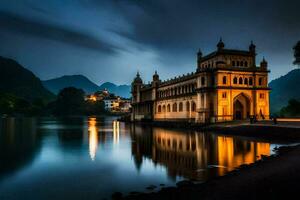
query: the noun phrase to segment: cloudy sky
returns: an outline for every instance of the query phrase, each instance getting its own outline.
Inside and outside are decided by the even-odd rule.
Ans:
[[[196,71],[196,60],[195,55],[198,48],[205,54],[215,50],[218,41],[221,36],[227,48],[247,49],[251,39],[256,43],[259,62],[263,56],[268,60],[271,71],[270,79],[277,78],[296,67],[292,65],[293,57],[292,47],[300,38],[300,0],[210,0],[204,1],[196,0],[39,0],[0,0],[0,55],[14,59],[32,71],[43,80],[58,77],[63,75],[82,74],[98,84],[109,81],[119,84],[130,83],[138,69],[145,81],[150,80],[153,73],[156,69],[163,79],[189,72]]]

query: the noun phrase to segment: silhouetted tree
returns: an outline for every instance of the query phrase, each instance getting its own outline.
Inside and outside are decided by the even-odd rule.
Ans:
[[[298,41],[298,43],[294,46],[293,51],[294,49],[294,58],[295,56],[294,64],[300,66],[300,41]]]
[[[83,114],[84,110],[85,103],[84,98],[84,92],[83,90],[72,87],[68,87],[61,90],[58,95],[57,99],[54,106],[54,114],[59,115],[79,115]]]
[[[282,108],[280,112],[280,115],[284,117],[299,117],[300,115],[300,101],[299,101],[295,99],[290,99],[287,106]]]
[[[90,115],[96,115],[101,114],[105,112],[105,105],[103,101],[86,101],[85,106],[85,114]]]

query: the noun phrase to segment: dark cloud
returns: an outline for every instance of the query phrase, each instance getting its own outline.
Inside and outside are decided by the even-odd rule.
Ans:
[[[120,48],[105,42],[99,38],[96,38],[87,34],[85,34],[79,31],[73,30],[57,25],[53,25],[44,23],[30,19],[29,19],[16,15],[6,12],[0,12],[0,25],[2,30],[14,31],[19,34],[25,34],[30,35],[36,37],[48,39],[53,40],[71,45],[73,45],[102,52],[106,54],[112,54],[116,52],[116,49]]]
[[[226,39],[234,46],[239,46],[239,43],[244,44],[252,40],[256,40],[273,49],[275,40],[279,41],[284,40],[288,37],[294,37],[296,32],[299,36],[300,28],[300,1],[296,0],[289,0],[285,1],[277,0],[268,0],[264,1],[254,0],[249,1],[241,0],[226,1],[224,0],[212,0],[208,1],[190,0],[186,1],[176,0],[150,0],[146,1],[128,0],[126,1],[117,1],[121,11],[127,20],[132,24],[134,28],[132,32],[125,32],[118,30],[116,32],[131,39],[160,49],[178,49],[185,50],[188,48],[195,48],[198,46],[213,46],[220,36]]]

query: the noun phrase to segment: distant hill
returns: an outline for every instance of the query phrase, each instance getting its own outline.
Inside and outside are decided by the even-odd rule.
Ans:
[[[106,82],[101,85],[100,84],[100,88],[101,90],[106,89],[111,93],[114,93],[115,95],[127,98],[130,98],[131,96],[130,92],[131,88],[131,86],[129,85],[117,85],[113,83],[109,82]]]
[[[68,76],[64,76],[57,78],[52,79],[44,81],[43,80],[43,84],[47,89],[56,94],[58,94],[61,89],[68,87],[73,87],[78,88],[83,90],[88,94],[93,93],[100,90],[100,87],[91,81],[86,77],[82,75],[72,75]]]
[[[9,93],[21,98],[25,99],[28,101],[33,101],[37,99],[42,99],[47,101],[55,98],[55,96],[45,88],[39,78],[38,78],[30,71],[26,69],[14,60],[5,58],[0,56],[0,93]]]
[[[293,98],[300,100],[300,69],[294,69],[285,75],[272,81],[269,83],[269,87],[272,89],[270,95],[271,112],[273,113],[279,111],[282,107],[287,105],[289,100]]]

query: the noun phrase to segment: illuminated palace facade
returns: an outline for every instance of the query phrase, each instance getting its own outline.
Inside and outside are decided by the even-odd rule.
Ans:
[[[200,123],[216,122],[245,119],[255,115],[258,119],[269,119],[269,95],[270,89],[268,86],[268,64],[264,58],[258,67],[256,64],[256,48],[252,41],[247,51],[227,49],[221,39],[217,45],[217,50],[207,55],[203,56],[200,50],[197,54],[197,71],[189,74],[180,76],[166,81],[161,81],[156,71],[150,84],[144,84],[139,74],[139,72],[132,83],[132,115],[131,117],[133,121],[145,120],[164,121],[186,121]]]

